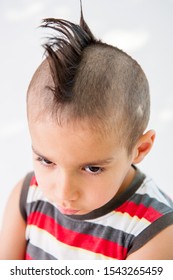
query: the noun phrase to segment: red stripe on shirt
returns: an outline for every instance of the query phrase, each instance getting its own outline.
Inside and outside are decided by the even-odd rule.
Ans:
[[[30,184],[30,186],[31,188],[34,184],[34,186],[38,186],[38,184],[36,180],[36,177],[34,175],[31,179]]]
[[[26,260],[32,260],[31,256],[27,253],[26,252],[25,259]]]
[[[140,219],[143,218],[144,218],[150,222],[154,222],[156,220],[163,215],[152,207],[151,206],[147,207],[143,204],[140,204],[138,205],[131,201],[126,201],[123,205],[117,208],[116,211],[123,213],[128,213],[131,217],[136,216]]]

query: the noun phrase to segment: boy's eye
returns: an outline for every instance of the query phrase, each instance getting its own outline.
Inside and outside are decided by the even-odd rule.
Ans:
[[[86,171],[91,174],[95,175],[100,174],[103,170],[103,168],[95,166],[88,166],[84,168],[85,170]]]
[[[40,157],[36,159],[43,165],[47,167],[50,167],[54,165],[52,162],[44,158]]]

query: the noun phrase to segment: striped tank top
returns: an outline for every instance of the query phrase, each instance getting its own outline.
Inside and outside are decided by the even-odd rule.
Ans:
[[[37,183],[34,173],[28,174],[25,179],[20,200],[20,211],[26,221],[26,240],[27,242],[25,259],[46,260],[96,260],[111,259],[124,260],[130,254],[137,250],[141,247],[162,230],[173,223],[173,203],[155,184],[150,178],[146,176],[138,170],[134,179],[125,192],[114,198],[102,207],[84,215],[67,215],[61,214],[54,204],[47,200],[43,195]]]

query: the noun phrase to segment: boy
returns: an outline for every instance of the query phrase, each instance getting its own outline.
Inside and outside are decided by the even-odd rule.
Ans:
[[[152,147],[155,136],[154,130],[145,131],[148,123],[150,106],[148,82],[143,71],[136,61],[119,49],[96,40],[85,22],[81,13],[80,26],[64,20],[46,19],[42,25],[58,31],[58,35],[51,38],[45,46],[47,56],[35,73],[28,88],[27,99],[28,121],[32,144],[34,167],[34,173],[29,174],[17,184],[8,201],[0,237],[0,259],[115,259],[119,260],[156,259],[173,259],[173,204],[167,196],[159,190],[152,180],[138,170],[135,165],[143,160]]]

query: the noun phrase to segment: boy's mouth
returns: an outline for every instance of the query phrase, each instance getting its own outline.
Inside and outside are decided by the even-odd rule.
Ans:
[[[69,215],[73,215],[77,214],[80,210],[71,209],[65,208],[61,208],[63,207],[58,206],[58,208],[62,214]]]

